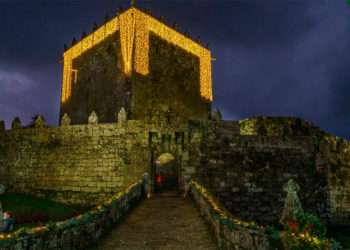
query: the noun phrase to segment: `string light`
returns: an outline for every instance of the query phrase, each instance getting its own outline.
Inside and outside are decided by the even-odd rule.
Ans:
[[[144,75],[148,75],[149,73],[149,32],[147,18],[142,12],[137,12],[139,13],[135,15],[136,21],[136,37],[135,42],[136,40],[135,53],[135,71],[140,74]]]
[[[124,73],[128,75],[130,75],[132,70],[132,55],[134,42],[135,34],[135,24],[136,20],[133,11],[128,11],[120,15],[120,32],[121,48],[124,64]]]
[[[63,55],[64,59],[64,63],[62,85],[62,91],[61,102],[64,103],[69,99],[71,95],[72,73],[72,61],[83,53],[102,42],[106,38],[115,33],[119,28],[119,19],[120,18],[116,17],[105,24],[99,28],[69,49]]]
[[[202,97],[208,101],[212,101],[212,86],[211,63],[211,52],[207,49],[173,29],[167,26],[156,19],[142,12],[135,8],[130,9],[111,20],[75,45],[64,53],[63,87],[62,88],[62,103],[66,102],[71,97],[72,71],[72,61],[86,51],[100,43],[107,37],[120,30],[121,49],[124,66],[124,73],[130,75],[133,69],[133,58],[134,60],[134,71],[143,75],[149,75],[149,41],[150,43],[149,34],[151,32],[170,43],[180,47],[186,51],[198,57],[200,62],[200,92]],[[135,55],[132,54],[135,48]]]

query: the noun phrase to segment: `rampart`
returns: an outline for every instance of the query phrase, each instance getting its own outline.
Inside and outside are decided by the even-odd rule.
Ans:
[[[170,139],[175,140],[175,133],[158,125],[148,125],[140,121],[129,120],[124,123],[71,125],[54,128],[37,127],[29,128],[16,128],[0,133],[0,182],[9,187],[8,192],[19,192],[30,193],[66,203],[83,204],[89,205],[96,204],[117,191],[122,189],[139,179],[145,171],[149,171],[152,149],[156,150],[159,143],[158,152],[171,149],[162,147],[162,136],[157,133],[171,135]],[[171,150],[176,151],[176,142]]]
[[[291,177],[302,187],[299,195],[305,210],[319,215],[324,221],[336,224],[348,223],[350,219],[350,210],[349,199],[350,190],[349,185],[346,181],[349,175],[349,142],[345,140],[326,133],[317,127],[307,122],[297,118],[281,118],[259,117],[233,122],[224,121],[212,122],[207,129],[198,146],[190,148],[189,153],[192,157],[191,164],[196,170],[196,176],[206,188],[211,191],[230,212],[243,220],[256,221],[263,224],[277,223],[282,211],[285,197],[284,186]]]
[[[350,185],[347,181],[350,172],[349,159],[350,142],[328,134],[313,125],[299,119],[289,118],[254,118],[240,121],[191,121],[187,124],[172,124],[165,121],[154,123],[132,120],[107,124],[63,125],[56,128],[47,128],[38,126],[31,128],[21,128],[14,126],[14,129],[0,132],[0,182],[8,186],[10,192],[23,192],[51,198],[62,202],[92,205],[139,179],[144,172],[148,171],[156,158],[163,153],[168,152],[175,156],[178,167],[180,190],[184,189],[188,181],[193,177],[198,178],[203,185],[210,190],[231,213],[243,220],[265,223],[276,223],[280,217],[286,193],[283,190],[285,183],[293,177],[302,189],[299,194],[305,210],[317,214],[326,221],[340,224],[349,222],[350,206]]]

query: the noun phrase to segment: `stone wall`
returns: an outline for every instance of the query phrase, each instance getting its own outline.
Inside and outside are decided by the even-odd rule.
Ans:
[[[0,182],[8,186],[10,192],[19,192],[30,193],[40,196],[45,196],[63,202],[82,204],[95,204],[105,197],[123,188],[142,176],[144,172],[148,170],[149,164],[148,133],[137,127],[141,124],[129,120],[127,128],[119,128],[116,124],[78,125],[65,126],[56,128],[27,128],[11,130],[2,135],[0,164],[0,171],[4,174],[0,175]]]
[[[72,95],[68,101],[61,105],[61,116],[65,113],[69,114],[74,124],[87,124],[89,114],[94,110],[98,115],[101,123],[112,122],[116,121],[116,111],[124,107],[130,114],[131,82],[126,77],[123,71],[123,61],[120,49],[120,38],[119,31],[107,38],[97,46],[87,51],[73,61],[72,69],[77,70],[73,73]]]
[[[299,118],[281,117],[262,117],[257,117],[241,120],[239,121],[240,135],[249,135],[272,136],[286,137],[295,136],[319,136],[325,133],[318,127],[309,122],[306,121]]]
[[[69,250],[88,249],[93,245],[116,224],[120,222],[123,217],[142,199],[142,181],[140,181],[119,192],[84,214],[75,217],[64,221],[48,224],[30,229],[26,229],[22,228],[10,234],[0,234],[0,250],[56,250],[60,249]]]
[[[73,60],[72,95],[66,102],[61,104],[61,118],[65,112],[71,117],[73,124],[86,124],[90,113],[95,110],[102,123],[113,122],[117,119],[115,111],[123,107],[127,110],[130,119],[138,120],[152,118],[157,119],[161,116],[170,119],[186,120],[191,119],[207,119],[210,111],[210,103],[202,99],[200,92],[199,59],[177,46],[171,44],[151,33],[150,38],[150,73],[145,76],[135,73],[130,76],[125,75],[123,71],[123,61],[121,53],[120,34],[116,32],[98,45],[92,48]]]
[[[150,72],[147,76],[143,76],[135,74],[133,77],[132,104],[133,115],[134,119],[148,119],[150,115],[159,120],[159,116],[166,116],[170,119],[179,119],[186,122],[190,119],[207,119],[210,111],[210,104],[201,97],[200,89],[199,58],[185,51],[179,47],[171,44],[151,33],[150,38]]]
[[[219,249],[236,250],[264,250],[271,249],[268,236],[265,232],[264,228],[261,228],[254,223],[249,223],[235,219],[222,205],[222,204],[213,197],[205,188],[195,181],[191,181],[190,186],[190,193],[205,220],[206,220],[215,236]]]
[[[247,120],[231,122],[225,121],[191,121],[187,124],[178,122],[170,123],[165,119],[157,119],[155,123],[131,120],[122,122],[107,124],[68,125],[55,128],[35,127],[31,128],[20,128],[16,125],[12,130],[6,131],[0,130],[0,182],[8,186],[10,191],[30,193],[68,203],[96,204],[99,200],[124,187],[138,178],[146,171],[153,173],[154,162],[162,153],[169,153],[174,156],[178,168],[180,189],[182,190],[193,176],[198,177],[209,190],[213,192],[229,211],[245,220],[255,220],[261,223],[277,222],[280,216],[286,194],[283,190],[283,185],[292,177],[301,187],[300,197],[306,211],[313,212],[325,219],[338,224],[350,222],[350,186],[347,180],[350,174],[350,145],[348,141],[327,134],[306,122],[295,119],[276,119],[275,125],[272,118],[255,118],[251,121]]]
[[[327,135],[315,138],[318,152],[317,161],[318,168],[328,170],[328,182],[330,193],[329,197],[330,201],[332,218],[331,223],[338,225],[348,225],[350,222],[350,150],[350,142],[338,137]]]
[[[255,221],[262,223],[276,223],[280,218],[286,194],[283,190],[283,187],[291,177],[301,186],[300,197],[306,211],[314,212],[327,221],[330,214],[330,205],[326,169],[317,168],[316,164],[317,152],[313,136],[301,136],[302,132],[306,134],[305,129],[298,132],[292,129],[290,134],[285,136],[277,134],[267,136],[264,130],[264,136],[258,133],[262,131],[251,130],[252,135],[247,135],[247,126],[241,126],[243,122],[236,123],[220,122],[209,125],[208,132],[204,135],[199,148],[191,148],[189,154],[193,157],[190,161],[196,168],[197,176],[203,183],[224,205],[230,212],[244,220]],[[248,124],[249,120],[242,121]],[[290,126],[283,126],[284,129]]]
[[[45,197],[62,202],[84,205],[92,205],[97,203],[102,199],[123,188],[142,176],[144,172],[151,172],[156,157],[163,153],[170,153],[176,157],[177,166],[181,169],[189,165],[187,160],[181,156],[185,151],[185,127],[177,123],[175,128],[161,121],[155,124],[132,120],[124,120],[117,123],[103,124],[71,125],[64,124],[56,128],[48,128],[36,123],[31,127],[15,127],[11,130],[0,132],[0,182],[8,186],[8,191],[28,193],[41,197]]]

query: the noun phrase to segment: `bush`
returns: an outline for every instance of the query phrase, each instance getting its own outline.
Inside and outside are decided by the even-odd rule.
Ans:
[[[321,238],[325,238],[326,234],[326,226],[322,223],[318,217],[312,214],[308,213],[302,213],[304,214],[298,214],[297,217],[298,224],[299,222],[298,229],[299,233],[308,233],[313,236],[316,236]]]
[[[326,239],[326,227],[317,216],[309,213],[300,213],[295,217],[298,218],[294,221],[289,221],[283,234],[281,238],[285,249],[294,250],[334,250],[341,249],[340,245],[333,240]]]

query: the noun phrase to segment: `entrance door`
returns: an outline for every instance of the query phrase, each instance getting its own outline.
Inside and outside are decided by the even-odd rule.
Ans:
[[[168,153],[164,153],[159,156],[155,161],[155,191],[172,190],[176,190],[178,187],[178,165],[175,158],[172,154]],[[159,186],[159,178],[161,178],[161,186]]]

